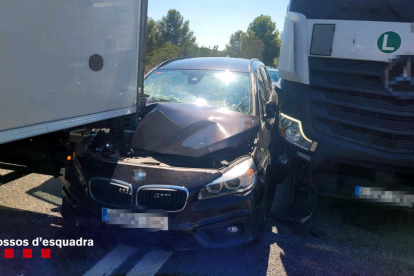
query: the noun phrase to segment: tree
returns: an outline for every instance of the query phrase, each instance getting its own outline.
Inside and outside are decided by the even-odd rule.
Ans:
[[[280,33],[276,28],[276,24],[272,21],[270,16],[261,15],[256,17],[253,22],[249,24],[248,30],[254,33],[255,38],[262,40],[264,45],[263,58],[263,62],[268,65],[274,65],[274,59],[279,56],[280,52]]]
[[[230,36],[230,40],[228,44],[226,46],[226,53],[232,57],[239,57],[241,53],[242,49],[242,37],[244,33],[243,31],[239,30]]]
[[[183,50],[179,47],[171,44],[172,43],[167,43],[160,47],[156,48],[154,51],[146,56],[145,71],[146,72],[147,72],[164,61],[167,60],[179,57],[183,56],[182,55]]]
[[[148,19],[147,28],[147,34],[146,51],[149,55],[151,53],[157,48],[158,44],[158,37],[159,35],[157,27],[157,22],[151,18]]]
[[[246,32],[246,33],[242,31],[238,31],[231,35],[229,43],[226,46],[226,52],[229,56],[233,57],[242,58],[248,58],[246,59],[257,58],[262,60],[263,56],[264,45],[261,39],[256,39],[254,32],[250,31]]]
[[[276,57],[273,62],[273,66],[274,68],[278,68],[279,66],[279,57]]]
[[[223,51],[219,51],[218,49],[218,45],[215,45],[212,49],[209,47],[202,46],[200,47],[198,46],[194,47],[194,51],[187,57],[223,57],[227,54]]]
[[[261,39],[257,39],[252,31],[248,31],[247,33],[243,33],[242,36],[242,44],[240,56],[242,58],[250,59],[253,58],[258,58],[259,60],[263,60],[263,52],[265,48],[265,46],[262,40]]]
[[[160,20],[158,25],[159,37],[161,44],[169,43],[175,46],[181,47],[185,47],[189,45],[194,45],[196,41],[194,34],[189,27],[189,20],[185,21],[182,15],[175,9],[172,9],[168,11],[167,15]]]
[[[203,46],[199,47],[196,43],[196,38],[189,27],[189,21],[185,21],[182,15],[176,10],[173,9],[168,11],[168,14],[158,21],[149,18],[147,24],[147,33],[146,56],[145,71],[147,72],[165,60],[181,57],[208,57],[225,56],[225,51],[218,51],[218,46],[216,45],[212,48]]]

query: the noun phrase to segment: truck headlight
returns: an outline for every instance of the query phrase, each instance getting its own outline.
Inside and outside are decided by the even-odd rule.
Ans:
[[[305,150],[309,150],[312,145],[313,141],[307,138],[303,132],[302,125],[301,121],[288,116],[280,112],[279,121],[279,126],[280,134],[289,142]]]
[[[252,188],[256,184],[257,176],[256,178],[257,170],[255,164],[252,158],[250,158],[236,165],[232,168],[227,171],[221,176],[203,187],[199,192],[198,199],[201,200],[213,198],[218,197],[225,195],[244,192]]]

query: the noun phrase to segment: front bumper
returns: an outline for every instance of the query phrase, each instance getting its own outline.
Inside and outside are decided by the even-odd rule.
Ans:
[[[279,95],[280,111],[302,121],[303,130],[307,137],[319,143],[315,152],[305,151],[283,140],[278,144],[278,155],[286,154],[289,159],[289,169],[280,168],[280,172],[285,170],[286,174],[292,171],[314,171],[317,192],[332,196],[350,199],[354,198],[355,186],[380,187],[386,190],[398,190],[414,194],[412,181],[414,177],[413,171],[414,165],[414,154],[409,154],[389,152],[371,147],[366,146],[329,135],[329,124],[325,125],[315,119],[318,115],[315,104],[323,92],[309,86],[282,81],[277,89]]]
[[[143,245],[176,250],[186,250],[204,248],[216,248],[236,245],[252,241],[257,235],[264,217],[263,201],[261,187],[257,185],[250,191],[243,195],[231,195],[213,199],[188,203],[184,210],[174,213],[168,213],[169,224],[168,231],[151,232],[144,229],[128,229],[106,224],[102,220],[101,207],[114,208],[94,201],[85,191],[65,180],[62,191],[63,199],[61,211],[62,216],[72,225],[81,225],[105,233],[111,233],[112,238],[124,239],[126,236],[128,242],[135,241],[137,245]],[[233,235],[227,229],[231,226],[237,226],[240,230]]]

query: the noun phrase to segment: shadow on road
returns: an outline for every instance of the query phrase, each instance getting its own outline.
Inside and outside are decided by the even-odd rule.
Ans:
[[[414,243],[412,237],[414,226],[413,214],[393,209],[375,206],[365,203],[355,203],[319,196],[318,205],[311,220],[305,224],[295,224],[273,220],[268,227],[272,227],[274,231],[267,231],[264,238],[265,243],[276,245],[282,250],[279,256],[287,275],[412,275],[414,271],[414,261],[413,257]]]
[[[59,211],[61,204],[62,201],[61,196],[62,198],[61,191],[61,183],[59,179],[55,178],[52,178],[40,185],[27,191],[27,195],[28,194],[38,199],[54,205],[58,208],[53,209],[52,211]]]
[[[251,243],[234,247],[214,250],[206,250],[191,252],[177,252],[172,255],[169,261],[161,268],[160,275],[294,275],[414,275],[414,242],[412,238],[414,227],[412,214],[363,204],[354,204],[350,202],[327,198],[319,196],[317,208],[311,220],[305,224],[297,224],[270,219],[263,234],[255,241]]]
[[[61,204],[61,181],[57,178],[51,178],[39,185],[33,182],[33,178],[28,175],[40,173],[39,172],[28,167],[13,164],[5,163],[0,163],[0,182],[0,186],[5,185],[17,180],[21,181],[15,184],[20,184],[18,192],[25,192],[29,195],[48,203],[57,207],[52,210],[52,212],[58,212]],[[27,200],[27,198],[21,198],[19,194],[10,192],[10,196],[16,196],[16,201]],[[23,181],[22,181],[18,180],[27,176],[30,177]],[[10,187],[10,191],[16,190],[11,186]],[[33,202],[27,203],[31,205],[35,203]],[[29,190],[30,187],[34,187]],[[38,177],[36,180],[39,181]]]
[[[4,175],[0,175],[0,186],[16,180],[22,177],[31,173],[29,169],[27,167],[23,166],[5,163],[0,163],[0,169],[6,170],[10,170],[11,171]]]

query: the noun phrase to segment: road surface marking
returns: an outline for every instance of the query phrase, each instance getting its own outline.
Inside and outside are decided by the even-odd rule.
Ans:
[[[85,276],[108,275],[112,274],[112,272],[122,264],[132,254],[137,251],[137,248],[124,245],[119,245],[116,247],[103,258],[88,271],[83,275]]]
[[[169,258],[171,256],[172,252],[157,250],[150,250],[141,260],[141,261],[132,268],[127,275],[128,276],[152,276],[156,274],[157,272],[162,266]]]

